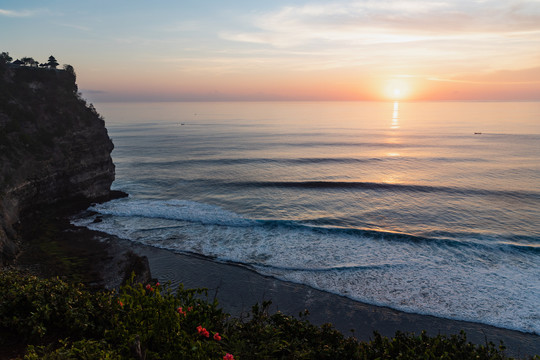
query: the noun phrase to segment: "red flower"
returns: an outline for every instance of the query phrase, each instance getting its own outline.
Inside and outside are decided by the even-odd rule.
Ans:
[[[124,306],[123,302],[119,300],[118,299],[118,303],[122,308]]]
[[[182,307],[178,307],[177,312],[182,315],[186,316],[187,314],[187,313],[183,311]]]
[[[223,360],[234,360],[234,356],[232,354],[228,353],[223,357]]]
[[[149,284],[147,284],[145,288],[149,291],[153,291],[153,289],[151,285]]]
[[[193,310],[193,306],[191,306],[187,308],[188,313],[189,312]]]
[[[202,336],[204,336],[208,338],[209,337],[209,333],[206,329],[199,325],[197,328],[198,333]]]
[[[160,283],[158,282],[157,281],[155,286],[157,287],[160,286]]]
[[[219,333],[216,332],[213,337],[213,339],[217,341],[221,341],[222,338],[221,337],[219,334]]]

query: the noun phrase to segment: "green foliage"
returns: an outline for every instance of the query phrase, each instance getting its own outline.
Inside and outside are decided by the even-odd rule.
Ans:
[[[204,290],[184,290],[181,286],[174,294],[168,286],[163,286],[158,283],[154,285],[128,284],[122,288],[117,300],[120,307],[114,318],[115,327],[106,331],[105,337],[109,343],[116,344],[122,355],[128,356],[137,338],[140,342],[142,351],[151,359],[175,359],[179,358],[194,359],[204,359],[217,358],[225,354],[221,349],[221,341],[214,340],[213,336],[222,330],[226,315],[218,307],[216,302],[202,301],[198,295],[204,294]],[[204,336],[198,330],[198,326],[208,330],[208,337]]]
[[[491,343],[481,346],[468,343],[464,332],[458,335],[430,337],[423,333],[419,335],[398,333],[392,338],[386,338],[375,332],[373,341],[362,342],[346,337],[330,325],[316,326],[307,321],[303,313],[297,318],[280,313],[268,314],[269,302],[253,306],[250,316],[244,320],[229,318],[218,306],[216,301],[209,301],[204,289],[187,290],[180,286],[174,293],[167,284],[136,284],[131,281],[117,292],[91,291],[80,285],[67,283],[58,279],[45,280],[12,272],[2,272],[0,278],[0,346],[9,346],[22,340],[25,345],[24,359],[150,359],[223,359],[233,354],[233,359],[449,359],[507,359],[502,344],[498,347]]]
[[[206,294],[202,289],[186,290],[181,287],[174,293],[168,287],[157,284],[127,284],[116,293],[102,291],[92,292],[80,285],[69,284],[58,279],[44,280],[11,272],[2,272],[0,279],[0,346],[5,346],[19,338],[29,345],[26,351],[25,359],[96,359],[131,359],[135,343],[147,359],[221,359],[226,353],[226,335],[222,334],[227,317],[214,301],[203,300]],[[58,339],[47,345],[36,346],[47,339]]]
[[[122,358],[115,349],[111,345],[104,341],[100,341],[84,339],[85,340],[76,341],[72,343],[66,340],[59,340],[59,347],[55,348],[51,345],[47,346],[38,346],[28,345],[27,352],[24,357],[24,360],[54,360],[71,359],[92,360],[96,359],[107,360],[120,360]]]
[[[302,315],[300,319],[285,315],[279,312],[273,315],[268,314],[269,301],[261,306],[257,305],[253,306],[251,319],[246,323],[233,319],[229,325],[231,330],[230,341],[235,353],[242,358],[271,359],[360,359],[359,344],[354,338],[347,338],[329,324],[318,327],[308,322]]]
[[[399,332],[391,339],[384,337],[377,333],[374,334],[375,338],[369,343],[363,344],[362,349],[367,358],[374,359],[459,359],[491,359],[496,360],[508,359],[504,354],[505,347],[501,344],[497,349],[493,343],[478,346],[466,341],[466,335],[463,331],[458,335],[453,335],[449,338],[445,336],[430,337],[424,332],[418,336],[409,335]]]
[[[112,294],[105,292],[91,293],[81,285],[69,284],[58,279],[45,280],[32,276],[24,276],[9,272],[1,272],[0,277],[0,332],[7,337],[14,336],[32,342],[43,338],[47,335],[60,335],[100,337],[104,334],[105,329],[111,326],[109,319],[111,318],[116,306],[113,302]],[[101,314],[97,318],[96,314]]]

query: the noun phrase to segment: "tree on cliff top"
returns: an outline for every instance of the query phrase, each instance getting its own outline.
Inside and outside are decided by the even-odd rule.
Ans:
[[[53,69],[57,69],[56,68],[59,64],[52,54],[48,59],[48,66]]]
[[[25,64],[23,65],[28,65],[32,66],[37,67],[39,63],[36,61],[31,57],[24,57],[20,60]]]
[[[3,52],[1,53],[0,54],[0,64],[5,64],[11,62],[13,60],[11,56],[10,56],[8,52]]]
[[[73,66],[68,64],[64,64],[66,65],[63,65],[63,69],[68,73],[72,75],[76,78],[76,74]]]

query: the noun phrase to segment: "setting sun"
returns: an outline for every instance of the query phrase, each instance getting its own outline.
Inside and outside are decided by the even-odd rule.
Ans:
[[[387,80],[384,87],[384,98],[392,100],[403,100],[407,99],[410,95],[411,90],[411,86],[408,80],[403,78],[392,78],[394,79]]]

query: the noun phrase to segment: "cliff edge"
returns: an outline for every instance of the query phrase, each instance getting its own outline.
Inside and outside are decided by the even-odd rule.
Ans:
[[[71,66],[67,70],[43,69],[5,64],[0,64],[0,265],[9,264],[18,252],[19,226],[22,217],[38,210],[47,211],[48,207],[63,203],[79,204],[82,208],[93,202],[107,199],[111,195],[110,187],[114,179],[115,169],[111,156],[113,144],[107,133],[104,121],[92,105],[88,105],[78,94],[75,72]]]

